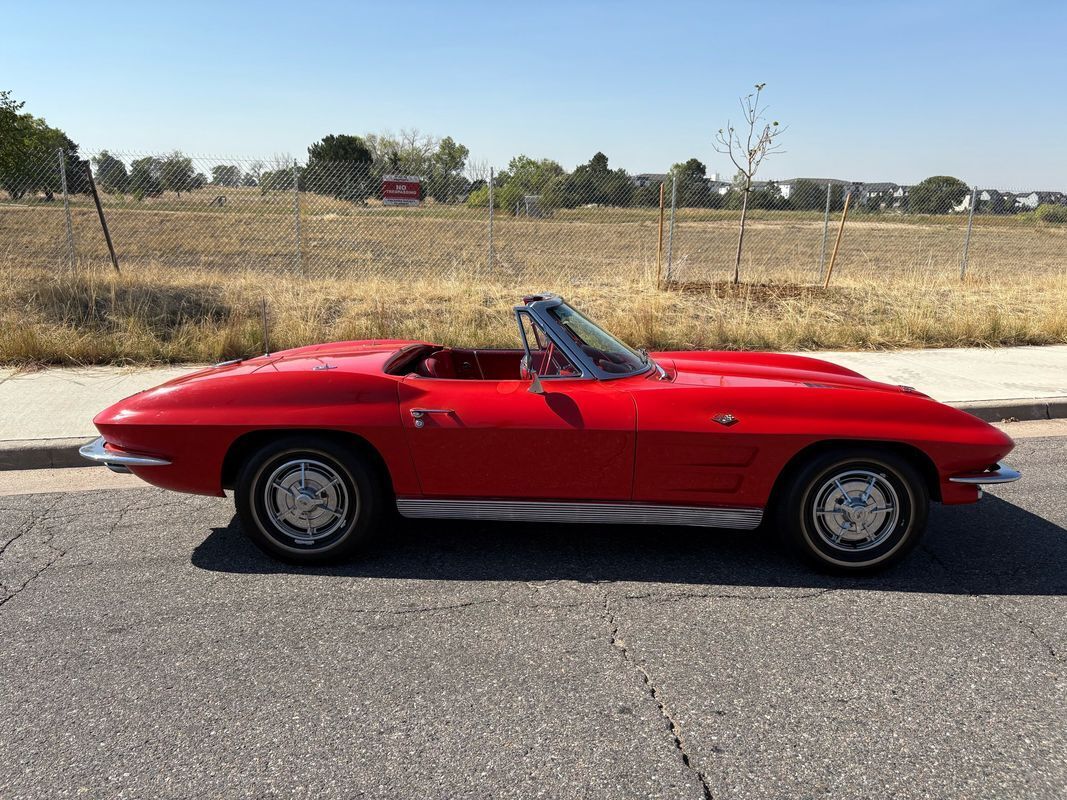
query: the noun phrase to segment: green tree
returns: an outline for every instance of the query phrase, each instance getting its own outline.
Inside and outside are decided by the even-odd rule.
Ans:
[[[685,162],[673,165],[670,171],[669,180],[677,180],[677,202],[679,207],[696,208],[717,208],[722,206],[723,197],[716,192],[711,192],[706,175],[706,165],[694,157]]]
[[[157,197],[163,194],[164,189],[161,176],[162,172],[162,160],[150,156],[134,160],[131,164],[128,184],[130,192],[139,200],[145,197]]]
[[[100,152],[93,160],[96,167],[95,181],[101,190],[114,194],[125,194],[129,189],[130,180],[125,163],[105,150]]]
[[[629,175],[622,169],[610,170],[607,156],[598,151],[588,163],[577,167],[573,173],[559,176],[546,187],[542,195],[542,205],[546,208],[573,208],[584,205],[630,206],[635,189]]]
[[[932,176],[922,181],[910,189],[908,200],[908,209],[910,213],[927,214],[948,214],[954,206],[958,206],[970,189],[966,184],[957,178],[950,176]]]
[[[463,175],[469,153],[468,148],[449,137],[446,137],[439,142],[436,150],[431,159],[426,192],[438,202],[449,202],[466,193],[469,183]]]
[[[788,200],[789,207],[796,210],[816,210],[821,211],[825,210],[827,184],[808,179],[798,179],[792,185]],[[832,184],[830,195],[831,211],[839,211],[843,206],[843,193],[840,185]]]
[[[174,151],[159,163],[159,180],[163,191],[173,191],[180,197],[182,191],[190,191],[197,188],[198,181],[191,160],[178,151]]]
[[[241,184],[242,176],[241,170],[235,165],[218,164],[212,168],[212,178],[211,183],[218,186],[229,187],[236,187]]]
[[[88,183],[78,157],[78,146],[63,131],[49,126],[43,119],[21,111],[25,104],[12,99],[9,91],[0,91],[0,185],[14,200],[43,191],[47,200],[52,200],[62,185],[58,151],[63,150],[68,189],[70,193],[88,192]]]
[[[308,163],[303,172],[302,183],[309,191],[350,201],[363,200],[377,193],[377,187],[372,172],[373,154],[364,139],[358,136],[341,134],[327,136],[308,147]],[[292,188],[292,180],[290,176],[288,188]]]

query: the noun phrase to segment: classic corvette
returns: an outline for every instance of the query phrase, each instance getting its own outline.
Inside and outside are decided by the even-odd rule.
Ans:
[[[216,365],[127,398],[100,413],[94,421],[102,437],[81,449],[85,457],[166,489],[217,496],[232,488],[241,526],[258,546],[277,557],[299,563],[321,563],[349,556],[397,512],[405,517],[593,523],[632,523],[740,529],[771,527],[817,566],[844,571],[864,571],[890,564],[914,546],[925,528],[930,500],[959,505],[980,499],[982,485],[1016,480],[1020,474],[998,463],[1014,446],[1004,432],[906,386],[880,384],[846,368],[807,357],[759,352],[647,352],[631,349],[556,295],[528,295],[515,309],[518,349],[471,349],[404,340],[374,340],[309,346]]]

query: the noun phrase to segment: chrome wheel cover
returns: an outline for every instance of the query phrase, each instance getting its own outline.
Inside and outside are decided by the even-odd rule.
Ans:
[[[340,474],[332,467],[320,461],[304,458],[285,462],[274,470],[263,484],[262,497],[265,511],[273,527],[298,546],[320,545],[346,527],[348,523],[359,511],[358,495],[350,498],[348,489]]]
[[[814,530],[821,540],[832,548],[847,552],[862,552],[882,545],[896,528],[901,513],[898,492],[883,474],[863,469],[852,469],[833,475],[817,489],[810,509]]]

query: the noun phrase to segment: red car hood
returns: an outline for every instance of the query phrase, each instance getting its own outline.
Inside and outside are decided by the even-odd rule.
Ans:
[[[655,354],[654,358],[671,373],[674,381],[682,385],[758,386],[802,385],[817,388],[845,388],[899,393],[913,390],[871,380],[847,368],[817,359],[794,355],[760,352],[713,351],[709,352],[676,352]]]

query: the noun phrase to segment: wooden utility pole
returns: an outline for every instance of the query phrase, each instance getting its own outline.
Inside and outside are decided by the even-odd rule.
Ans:
[[[827,270],[824,282],[824,289],[828,288],[842,238],[843,232],[849,209],[851,196],[851,192],[848,192],[846,196],[841,220],[830,262]]]

